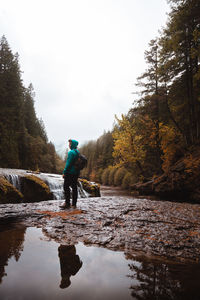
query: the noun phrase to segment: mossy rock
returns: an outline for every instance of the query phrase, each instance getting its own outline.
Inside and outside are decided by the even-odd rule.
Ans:
[[[23,200],[23,196],[8,180],[1,176],[0,179],[0,204],[2,204],[7,203],[5,204],[12,203],[21,203]]]
[[[53,199],[53,195],[50,191],[50,190],[48,186],[44,181],[37,177],[33,175],[28,175],[21,178],[21,190],[24,196],[24,202],[37,202],[49,200]]]
[[[89,193],[91,197],[98,197],[102,196],[100,194],[100,185],[96,183],[91,182],[85,179],[79,179],[79,180],[82,184],[84,190]]]

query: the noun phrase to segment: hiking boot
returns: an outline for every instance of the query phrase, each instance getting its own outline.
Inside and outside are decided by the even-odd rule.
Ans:
[[[72,205],[72,208],[75,209],[76,207],[76,205]]]
[[[64,204],[59,207],[62,209],[69,209],[70,208],[70,204],[69,204],[65,202]]]

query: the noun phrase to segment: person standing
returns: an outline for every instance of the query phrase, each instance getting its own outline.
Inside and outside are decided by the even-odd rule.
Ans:
[[[74,165],[79,155],[79,151],[77,150],[78,142],[78,141],[69,139],[71,140],[68,140],[69,144],[70,152],[69,150],[68,155],[65,167],[63,172],[64,184],[65,203],[60,208],[65,209],[70,208],[70,185],[72,189],[72,208],[76,208],[78,194],[77,185],[78,178],[80,171],[76,169]]]

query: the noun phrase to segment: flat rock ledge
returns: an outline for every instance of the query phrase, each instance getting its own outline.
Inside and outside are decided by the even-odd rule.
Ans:
[[[91,198],[79,199],[77,209],[61,210],[59,206],[63,201],[54,200],[35,203],[0,204],[0,224],[9,224],[9,222],[21,222],[25,225],[31,227],[35,226],[41,228],[48,239],[52,239],[63,244],[75,244],[79,242],[90,245],[94,245],[108,248],[108,249],[124,251],[128,255],[144,255],[169,259],[174,261],[199,263],[200,255],[200,205],[196,204],[180,203],[164,201],[159,201],[126,197],[107,196],[99,198]]]

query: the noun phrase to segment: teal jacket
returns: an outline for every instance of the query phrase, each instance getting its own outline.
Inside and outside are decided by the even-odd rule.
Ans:
[[[70,149],[71,149],[68,153],[68,155],[65,167],[63,173],[64,174],[68,174],[79,175],[79,171],[75,169],[74,164],[75,161],[78,156],[79,151],[76,149],[78,145],[78,142],[76,140],[72,140],[71,146]]]

